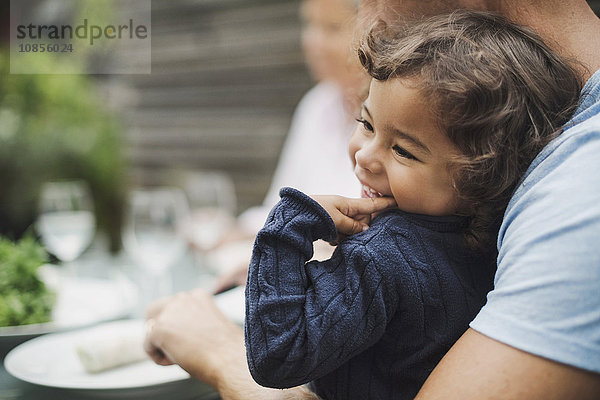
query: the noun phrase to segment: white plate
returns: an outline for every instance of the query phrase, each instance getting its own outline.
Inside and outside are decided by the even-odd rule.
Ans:
[[[0,342],[9,341],[15,341],[47,333],[83,327],[96,323],[126,317],[133,312],[138,303],[138,290],[132,282],[123,276],[113,280],[105,279],[79,278],[64,276],[58,268],[47,265],[40,268],[40,272],[42,279],[57,295],[56,303],[53,309],[51,322],[38,324],[4,327],[0,327]]]
[[[23,381],[43,386],[74,390],[126,390],[170,383],[190,379],[189,374],[178,366],[158,366],[149,359],[98,373],[90,373],[86,372],[77,355],[75,348],[77,344],[93,335],[101,334],[103,329],[107,332],[123,329],[143,329],[143,320],[125,320],[107,323],[90,328],[74,331],[45,335],[28,341],[16,347],[7,354],[4,363],[6,369],[10,374]]]
[[[241,326],[244,326],[245,316],[245,287],[237,287],[219,294],[214,297],[217,306],[223,314],[235,323]]]

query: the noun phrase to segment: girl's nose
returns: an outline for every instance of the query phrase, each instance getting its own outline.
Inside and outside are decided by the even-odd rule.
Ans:
[[[381,160],[378,147],[377,147],[376,143],[372,142],[364,145],[355,153],[356,164],[361,168],[367,170],[372,173],[376,174],[380,172],[382,167]]]

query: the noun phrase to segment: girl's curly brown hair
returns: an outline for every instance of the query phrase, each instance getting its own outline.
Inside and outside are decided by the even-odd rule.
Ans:
[[[441,128],[463,154],[449,166],[454,171],[454,184],[462,205],[459,213],[470,216],[470,223],[465,236],[472,247],[488,245],[496,236],[503,213],[514,190],[534,158],[544,146],[559,134],[576,109],[581,91],[581,84],[575,71],[567,61],[556,54],[530,29],[512,23],[503,17],[492,13],[469,11],[457,11],[417,22],[404,24],[402,28],[395,28],[379,23],[372,28],[358,51],[361,63],[372,77],[380,81],[397,78],[418,78],[420,92],[431,102]]]

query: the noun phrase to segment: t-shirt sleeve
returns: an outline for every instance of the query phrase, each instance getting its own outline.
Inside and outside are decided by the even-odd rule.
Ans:
[[[600,373],[600,217],[600,115],[577,127],[578,132],[572,133],[565,138],[559,137],[559,144],[540,154],[508,206],[499,236],[499,258],[494,290],[488,294],[487,303],[470,326],[482,334],[514,347],[562,363]]]
[[[346,240],[339,245],[331,259],[321,262],[315,261],[307,262],[312,256],[312,241],[319,239],[332,240],[337,236],[333,222],[324,209],[302,193],[289,189],[282,190],[282,200],[273,210],[265,226],[258,234],[250,266],[246,294],[247,311],[245,332],[249,369],[256,381],[265,386],[282,388],[300,385],[325,375],[373,344],[383,335],[388,320],[395,311],[398,293],[392,289],[391,279],[386,280],[369,252],[359,239]]]

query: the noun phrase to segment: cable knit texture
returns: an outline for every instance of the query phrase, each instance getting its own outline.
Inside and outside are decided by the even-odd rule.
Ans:
[[[461,217],[438,217],[410,214],[397,210],[387,211],[375,217],[368,231],[349,237],[339,244],[331,259],[322,262],[312,261],[313,241],[320,239],[331,241],[337,237],[335,225],[325,210],[311,198],[294,189],[285,188],[280,191],[281,200],[271,212],[264,227],[257,235],[250,266],[246,292],[246,319],[245,334],[248,364],[253,377],[261,385],[277,388],[291,387],[311,382],[312,387],[323,399],[412,399],[433,368],[463,332],[484,303],[486,294],[491,289],[495,267],[495,252],[492,248],[487,254],[465,250],[460,234],[467,222]]]

